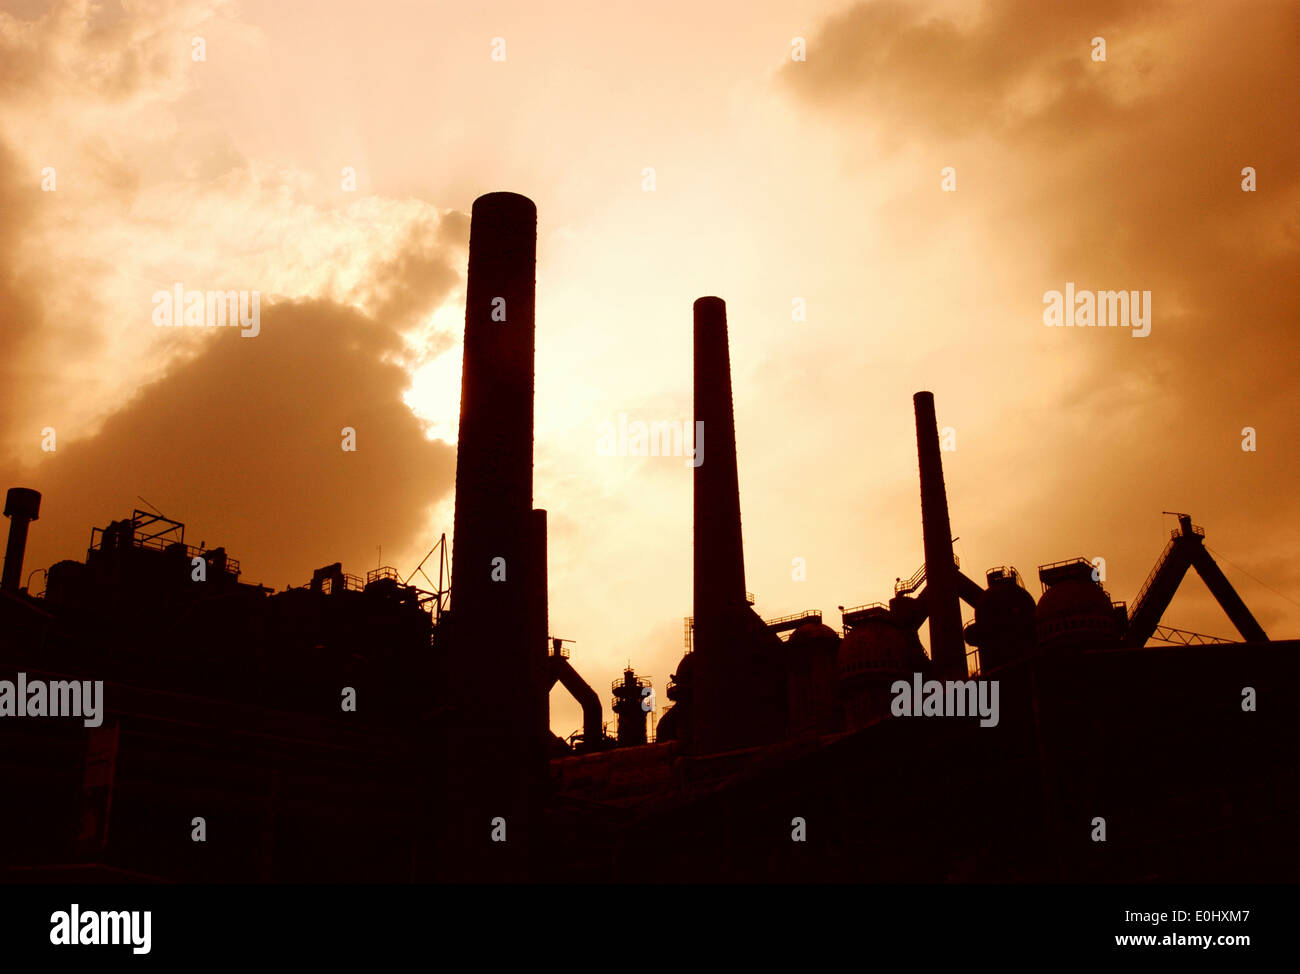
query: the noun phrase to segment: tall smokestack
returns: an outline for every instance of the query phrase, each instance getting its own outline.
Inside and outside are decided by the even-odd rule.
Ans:
[[[536,208],[528,198],[512,193],[489,193],[473,203],[470,237],[460,424],[457,459],[451,603],[457,618],[477,617],[502,635],[524,632],[526,608],[523,586],[511,583],[513,571],[523,580],[532,494],[535,321]]]
[[[732,392],[725,302],[718,297],[703,297],[694,302],[694,413],[698,464],[694,471],[694,546],[693,571],[695,679],[693,735],[690,745],[699,752],[716,752],[753,743],[748,726],[752,722],[740,708],[753,706],[753,700],[744,701],[746,682],[754,677],[746,628],[747,616]]]
[[[697,460],[704,458],[694,469],[694,610],[697,623],[712,610],[745,604],[745,585],[733,405],[725,301],[716,297],[703,297],[694,302],[694,409],[697,432],[703,422],[704,437],[697,444]]]
[[[41,495],[38,491],[28,488],[14,487],[8,489],[3,515],[11,519],[2,577],[0,575],[0,589],[15,592],[21,587],[21,576],[27,539],[29,522],[38,520]]]
[[[923,390],[914,395],[920,479],[921,503],[926,582],[925,598],[928,612],[932,662],[943,679],[964,679],[968,676],[957,582],[957,572],[953,557],[951,530],[944,481],[933,393]]]
[[[442,789],[444,800],[439,862],[443,878],[479,881],[525,879],[536,840],[536,785],[546,770],[539,762],[537,694],[546,692],[536,681],[535,560],[531,553],[535,320],[536,208],[531,200],[513,193],[491,193],[473,203],[470,234],[461,406],[457,459],[451,602],[446,640],[449,712]]]

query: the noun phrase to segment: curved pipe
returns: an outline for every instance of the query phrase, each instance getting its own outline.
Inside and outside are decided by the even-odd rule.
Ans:
[[[558,681],[580,705],[583,712],[584,734],[584,743],[589,748],[599,747],[603,740],[603,730],[602,707],[600,698],[564,657],[557,654],[549,656],[549,676],[548,691]]]

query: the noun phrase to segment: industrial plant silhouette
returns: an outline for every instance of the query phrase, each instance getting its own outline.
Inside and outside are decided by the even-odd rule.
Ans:
[[[687,649],[665,691],[671,705],[648,734],[644,680],[630,667],[611,687],[618,731],[607,736],[601,700],[548,629],[547,514],[533,507],[536,207],[519,194],[491,193],[473,203],[452,557],[440,544],[438,581],[425,590],[386,567],[357,579],[335,564],[316,570],[309,584],[277,592],[240,581],[240,564],[223,549],[189,545],[182,522],[141,510],[93,531],[85,560],[54,563],[38,596],[21,587],[25,544],[42,499],[33,489],[9,489],[4,514],[11,520],[0,597],[0,680],[104,680],[102,727],[54,717],[0,718],[0,874],[8,881],[827,881],[1296,880],[1300,870],[1293,820],[1300,791],[1292,694],[1300,676],[1296,641],[1271,641],[1219,569],[1186,514],[1131,606],[1114,600],[1082,557],[1040,566],[1037,602],[1012,566],[971,578],[954,558],[933,394],[915,394],[924,564],[883,602],[843,609],[839,633],[815,609],[764,621],[746,592],[726,311],[718,296],[694,302],[694,418],[709,431],[709,454],[694,474],[694,611],[686,626]],[[897,680],[998,681],[999,719],[897,717],[890,700]],[[1224,643],[1160,625],[1189,567],[1203,579],[1243,639]],[[564,741],[549,731],[549,693],[557,682],[582,704],[583,731]],[[975,610],[963,631],[961,601]],[[918,635],[928,621],[929,654]]]

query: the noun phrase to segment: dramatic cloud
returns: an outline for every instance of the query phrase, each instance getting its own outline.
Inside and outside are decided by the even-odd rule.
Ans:
[[[1300,54],[1300,10],[1286,2],[1242,6],[992,3],[956,14],[899,3],[860,3],[829,19],[809,45],[808,62],[787,64],[780,76],[790,92],[853,140],[926,166],[926,192],[907,196],[881,211],[899,229],[932,219],[946,228],[960,219],[986,246],[962,259],[1002,282],[1011,299],[987,334],[992,346],[1007,346],[999,369],[988,359],[972,361],[1001,417],[964,443],[948,463],[981,494],[974,526],[1015,549],[1031,536],[1088,534],[1124,572],[1115,597],[1128,597],[1158,547],[1117,527],[1139,509],[1190,508],[1243,561],[1284,591],[1298,588],[1300,572],[1282,562],[1283,541],[1300,523],[1300,500],[1292,487],[1300,475],[1300,421],[1291,387],[1300,361],[1294,283],[1300,276],[1300,132],[1293,123],[1294,66]],[[1139,289],[1153,292],[1153,332],[1144,340],[1100,329],[1045,329],[1040,322],[1042,294],[1068,281],[1083,289]],[[998,470],[970,452],[990,446],[999,426],[1014,453],[1015,509],[996,500]],[[1236,574],[1262,621],[1295,626],[1300,615]],[[956,168],[957,193],[940,193],[939,167]],[[1221,615],[1202,604],[1191,611],[1222,631]],[[1259,452],[1240,449],[1246,426],[1258,430]],[[1243,168],[1257,172],[1258,191],[1242,192]],[[1107,41],[1105,62],[1090,57],[1096,35]],[[1052,485],[1045,496],[1024,495],[1025,484]],[[968,283],[955,275],[947,285],[960,293]],[[940,389],[940,406],[962,408]],[[1267,517],[1254,501],[1268,497]]]
[[[86,435],[135,385],[164,373],[178,343],[159,343],[149,324],[152,293],[179,282],[188,288],[258,290],[266,297],[324,298],[356,307],[385,324],[411,328],[449,295],[468,231],[465,218],[415,199],[391,199],[344,190],[341,169],[302,170],[272,159],[245,157],[240,134],[227,119],[195,110],[211,65],[193,58],[196,36],[221,49],[258,49],[260,31],[223,18],[225,4],[96,4],[64,2],[28,19],[0,14],[0,78],[5,94],[0,111],[0,191],[6,203],[6,226],[0,241],[0,284],[7,292],[7,343],[5,395],[11,399],[0,429],[0,445],[19,461],[29,457],[37,430],[50,424],[74,436]]]
[[[192,111],[208,63],[194,58],[196,36],[219,49],[257,49],[261,33],[226,17],[227,4],[64,3],[16,16],[0,13],[0,205],[0,295],[6,320],[0,335],[1,396],[0,453],[8,459],[7,483],[22,482],[45,492],[43,516],[32,541],[31,566],[83,554],[89,528],[129,514],[139,494],[242,560],[248,580],[280,585],[301,581],[312,568],[341,558],[352,572],[374,566],[379,544],[393,561],[425,549],[431,508],[448,495],[454,479],[454,450],[429,438],[405,399],[413,371],[454,347],[453,336],[432,326],[432,313],[458,297],[468,229],[466,217],[419,201],[348,192],[339,168],[319,173],[244,155],[239,133],[221,119]],[[153,295],[178,283],[188,290],[255,291],[261,294],[262,334],[245,339],[232,329],[159,329],[152,323]],[[357,452],[340,449],[344,426],[357,430]],[[56,451],[42,450],[45,428],[54,428]]]
[[[32,536],[32,567],[84,553],[90,526],[128,515],[142,496],[169,516],[187,522],[187,540],[223,546],[243,564],[244,580],[280,587],[309,580],[311,569],[340,560],[357,575],[377,565],[376,545],[385,545],[386,563],[409,557],[422,542],[431,506],[449,494],[454,478],[454,448],[424,437],[420,424],[400,398],[407,374],[390,359],[403,351],[399,334],[352,310],[325,302],[280,304],[264,313],[259,337],[246,339],[227,328],[206,343],[203,352],[143,389],[86,441],[64,442],[25,482],[44,493],[42,517]],[[356,452],[343,450],[343,428],[355,429]]]

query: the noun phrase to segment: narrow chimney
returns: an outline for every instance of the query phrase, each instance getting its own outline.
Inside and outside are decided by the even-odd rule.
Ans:
[[[470,232],[461,406],[457,459],[450,614],[447,620],[447,736],[441,787],[444,826],[440,827],[440,873],[445,880],[515,881],[526,878],[536,841],[536,782],[545,769],[536,767],[541,750],[535,657],[539,653],[534,572],[536,562],[531,550],[535,323],[536,207],[530,199],[513,193],[491,193],[473,203]],[[493,821],[500,818],[508,841],[492,841]]]
[[[478,198],[473,205],[470,237],[460,423],[457,459],[451,609],[461,621],[471,617],[498,632],[501,641],[525,632],[526,602],[522,582],[527,570],[525,555],[532,498],[535,320],[536,208],[529,199],[512,193],[493,193]],[[498,661],[487,666],[498,677]]]
[[[733,405],[725,301],[716,297],[703,297],[694,302],[694,410],[697,435],[702,422],[704,437],[695,445],[704,461],[694,468],[694,610],[697,623],[711,611],[744,605],[745,587]]]
[[[694,470],[694,538],[693,573],[695,681],[692,749],[702,753],[716,752],[751,743],[749,729],[753,715],[742,711],[753,702],[745,700],[744,688],[753,676],[746,632],[746,603],[733,405],[725,302],[718,297],[703,297],[694,302],[694,420],[698,464]]]
[[[943,679],[965,679],[968,673],[950,525],[943,474],[933,394],[923,390],[914,395],[919,464],[924,555],[926,571],[925,595],[928,612],[932,662]]]
[[[12,486],[7,492],[4,516],[10,518],[10,526],[2,576],[0,576],[0,589],[16,593],[21,585],[21,576],[26,547],[29,523],[38,519],[41,495],[37,490]]]

